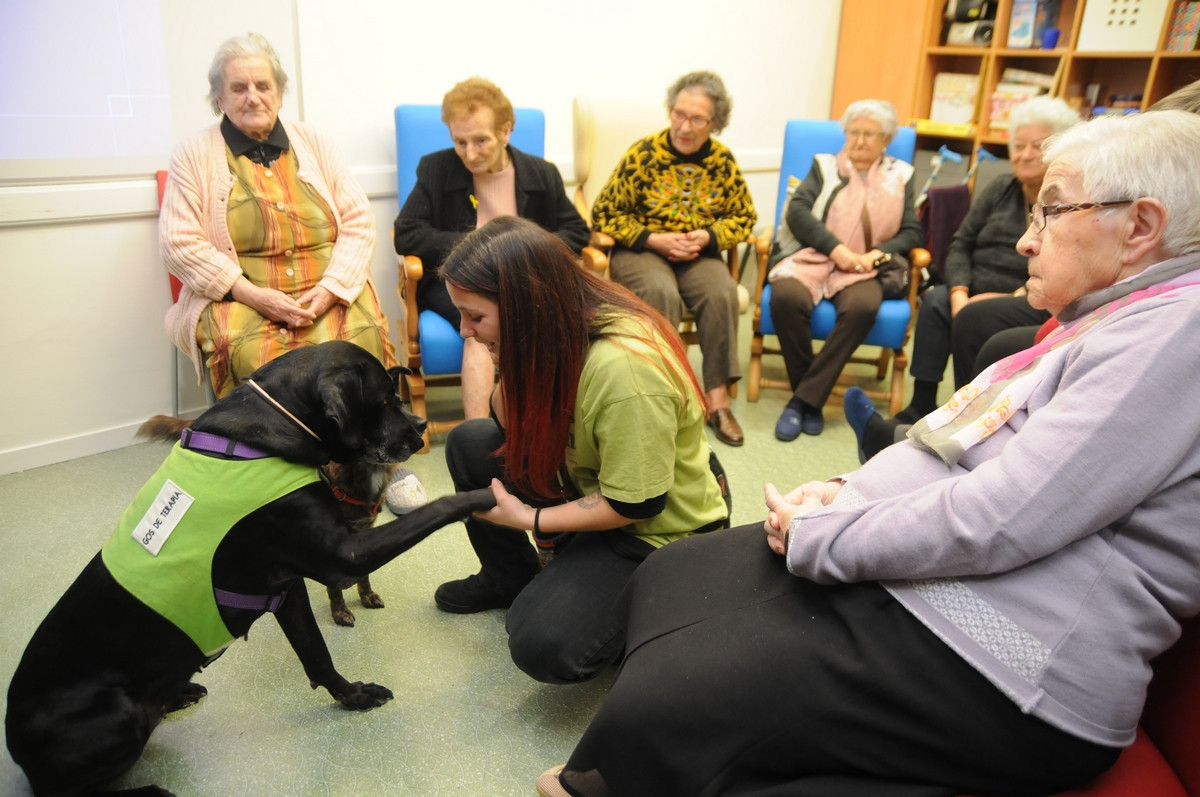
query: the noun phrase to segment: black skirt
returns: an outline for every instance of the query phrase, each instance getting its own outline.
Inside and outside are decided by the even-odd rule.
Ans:
[[[1082,783],[1112,765],[1120,751],[1082,741],[1026,714],[875,583],[822,586],[787,573],[783,558],[769,551],[761,524],[690,538],[659,549],[640,566],[626,592],[628,618],[627,655],[611,691],[571,757],[562,780],[572,793],[627,795],[863,795],[1048,794]]]

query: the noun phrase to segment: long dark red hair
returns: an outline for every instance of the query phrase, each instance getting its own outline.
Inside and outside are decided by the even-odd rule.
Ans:
[[[577,257],[560,239],[533,222],[509,216],[497,218],[465,237],[450,253],[440,271],[441,277],[461,290],[482,295],[498,305],[501,342],[500,377],[503,384],[506,442],[498,453],[505,455],[507,479],[521,492],[533,497],[554,498],[563,494],[557,476],[564,459],[581,371],[590,342],[604,335],[599,329],[614,315],[637,317],[662,336],[639,338],[657,349],[679,379],[690,386],[690,398],[704,406],[704,399],[677,331],[664,317],[620,285],[597,278],[577,265]]]

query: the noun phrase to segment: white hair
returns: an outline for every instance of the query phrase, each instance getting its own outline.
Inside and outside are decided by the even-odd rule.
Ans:
[[[1025,101],[1012,108],[1009,119],[1009,137],[1014,139],[1019,128],[1030,125],[1049,127],[1053,133],[1061,132],[1081,121],[1079,113],[1073,109],[1062,99],[1045,96],[1038,96]]]
[[[1200,155],[1200,116],[1180,110],[1152,111],[1120,117],[1103,116],[1075,126],[1049,139],[1043,149],[1046,163],[1061,160],[1081,175],[1082,185],[1090,201],[1098,202],[1150,197],[1160,200],[1166,209],[1167,221],[1161,244],[1168,255],[1175,256],[1200,251]]]
[[[897,113],[893,104],[885,100],[871,99],[863,99],[852,103],[847,107],[840,121],[841,129],[845,132],[851,123],[858,118],[867,118],[872,119],[878,123],[886,140],[891,141],[898,128],[898,120]]]
[[[224,67],[228,61],[241,57],[261,57],[267,60],[272,70],[281,97],[287,89],[288,77],[277,54],[267,39],[260,34],[251,32],[241,36],[236,36],[228,39],[219,46],[208,72],[210,90],[207,97],[214,115],[222,115],[217,101],[224,89]]]

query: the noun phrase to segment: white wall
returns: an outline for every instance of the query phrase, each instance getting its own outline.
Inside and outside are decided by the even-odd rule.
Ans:
[[[762,222],[773,217],[779,152],[785,119],[829,115],[841,3],[824,0],[658,0],[611,0],[603,4],[573,0],[460,0],[452,5],[436,0],[210,0],[204,3],[160,0],[176,131],[180,136],[214,122],[205,102],[207,70],[216,47],[227,36],[254,29],[271,39],[293,81],[280,115],[310,122],[334,138],[371,197],[379,238],[372,268],[388,317],[397,318],[395,260],[390,250],[390,225],[396,213],[392,109],[399,103],[437,103],[454,82],[477,73],[495,81],[517,105],[541,107],[547,114],[546,154],[571,181],[571,100],[578,93],[660,97],[674,77],[702,67],[721,74],[734,98],[733,122],[721,137],[735,152],[747,176]],[[172,411],[171,347],[161,325],[169,300],[166,276],[156,254],[156,192],[151,174],[119,175],[109,179],[40,184],[5,182],[0,161],[0,270],[6,307],[0,319],[0,474],[128,445],[137,426],[151,414]],[[180,370],[184,413],[203,406],[187,361]]]

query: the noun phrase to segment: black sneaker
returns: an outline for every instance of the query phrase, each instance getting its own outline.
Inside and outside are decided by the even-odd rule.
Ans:
[[[478,573],[462,579],[445,582],[435,590],[434,600],[439,609],[450,613],[467,614],[493,609],[505,609],[511,606],[516,596],[503,594],[494,591],[483,583]]]

